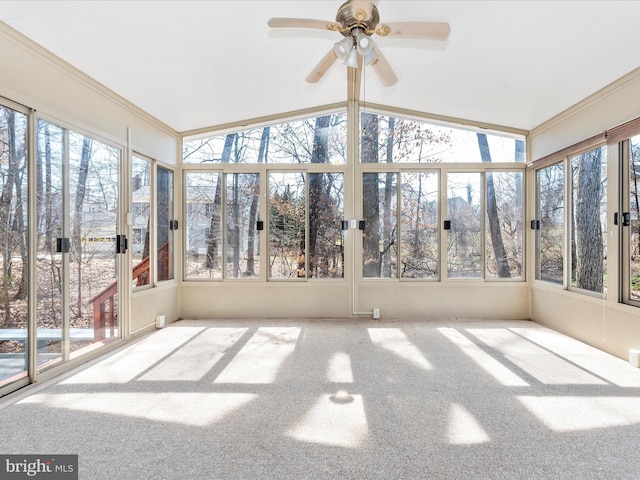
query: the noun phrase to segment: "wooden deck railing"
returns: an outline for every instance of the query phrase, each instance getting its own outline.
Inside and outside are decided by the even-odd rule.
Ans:
[[[114,281],[91,300],[93,307],[94,341],[102,340],[106,338],[107,329],[109,329],[110,336],[114,336],[116,327],[117,320],[116,309],[117,281]],[[144,285],[149,282],[150,268],[150,257],[145,257],[140,263],[133,268],[132,274],[132,278],[137,285]],[[164,279],[168,278],[169,266],[169,246],[167,242],[158,252],[158,258],[159,278]]]

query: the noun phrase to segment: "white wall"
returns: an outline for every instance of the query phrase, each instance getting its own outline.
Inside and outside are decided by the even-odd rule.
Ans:
[[[216,282],[212,283],[194,282],[183,282],[181,292],[181,317],[197,319],[210,318],[285,318],[290,317],[321,318],[348,318],[354,316],[351,300],[354,295],[349,281],[320,280],[297,283],[275,282],[241,282]],[[529,286],[525,283],[488,283],[466,282],[442,284],[422,282],[392,282],[382,280],[361,282],[355,294],[355,311],[367,317],[371,316],[373,308],[380,308],[381,318],[408,318],[425,320],[443,318],[525,319],[529,317]]]

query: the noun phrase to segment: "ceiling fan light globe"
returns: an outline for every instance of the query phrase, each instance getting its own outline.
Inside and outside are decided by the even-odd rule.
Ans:
[[[378,56],[376,52],[372,49],[368,54],[364,55],[363,56],[365,65],[370,65],[378,59]]]
[[[345,37],[342,41],[334,43],[334,51],[339,59],[343,60],[348,57],[353,47],[353,40],[349,37]]]
[[[345,58],[344,60],[344,64],[349,67],[352,68],[357,68],[358,62],[357,56],[358,56],[357,48],[354,45],[351,50]]]
[[[373,42],[369,36],[362,34],[356,38],[356,44],[358,53],[364,57],[368,55],[369,53],[373,51]]]

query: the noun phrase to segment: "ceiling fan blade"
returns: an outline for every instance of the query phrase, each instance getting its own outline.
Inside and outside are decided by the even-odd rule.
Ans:
[[[450,31],[450,24],[443,22],[394,22],[380,25],[376,29],[376,33],[382,36],[416,38],[430,39],[444,41],[449,37]]]
[[[321,20],[293,18],[279,18],[271,18],[268,22],[268,26],[274,28],[308,28],[335,31],[339,31],[342,27],[341,25],[334,22]]]
[[[392,86],[398,81],[397,77],[389,64],[378,47],[374,44],[374,50],[378,57],[371,63],[371,65],[381,81],[384,86]]]
[[[332,48],[320,61],[309,74],[306,78],[307,83],[317,83],[324,75],[337,59],[337,55]]]

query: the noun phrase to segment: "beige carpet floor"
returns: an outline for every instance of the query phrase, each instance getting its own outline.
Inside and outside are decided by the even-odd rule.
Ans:
[[[79,454],[80,479],[562,479],[640,479],[640,371],[624,361],[528,321],[444,321],[305,320],[183,321],[167,326],[41,388],[4,400],[0,413],[0,454]]]

